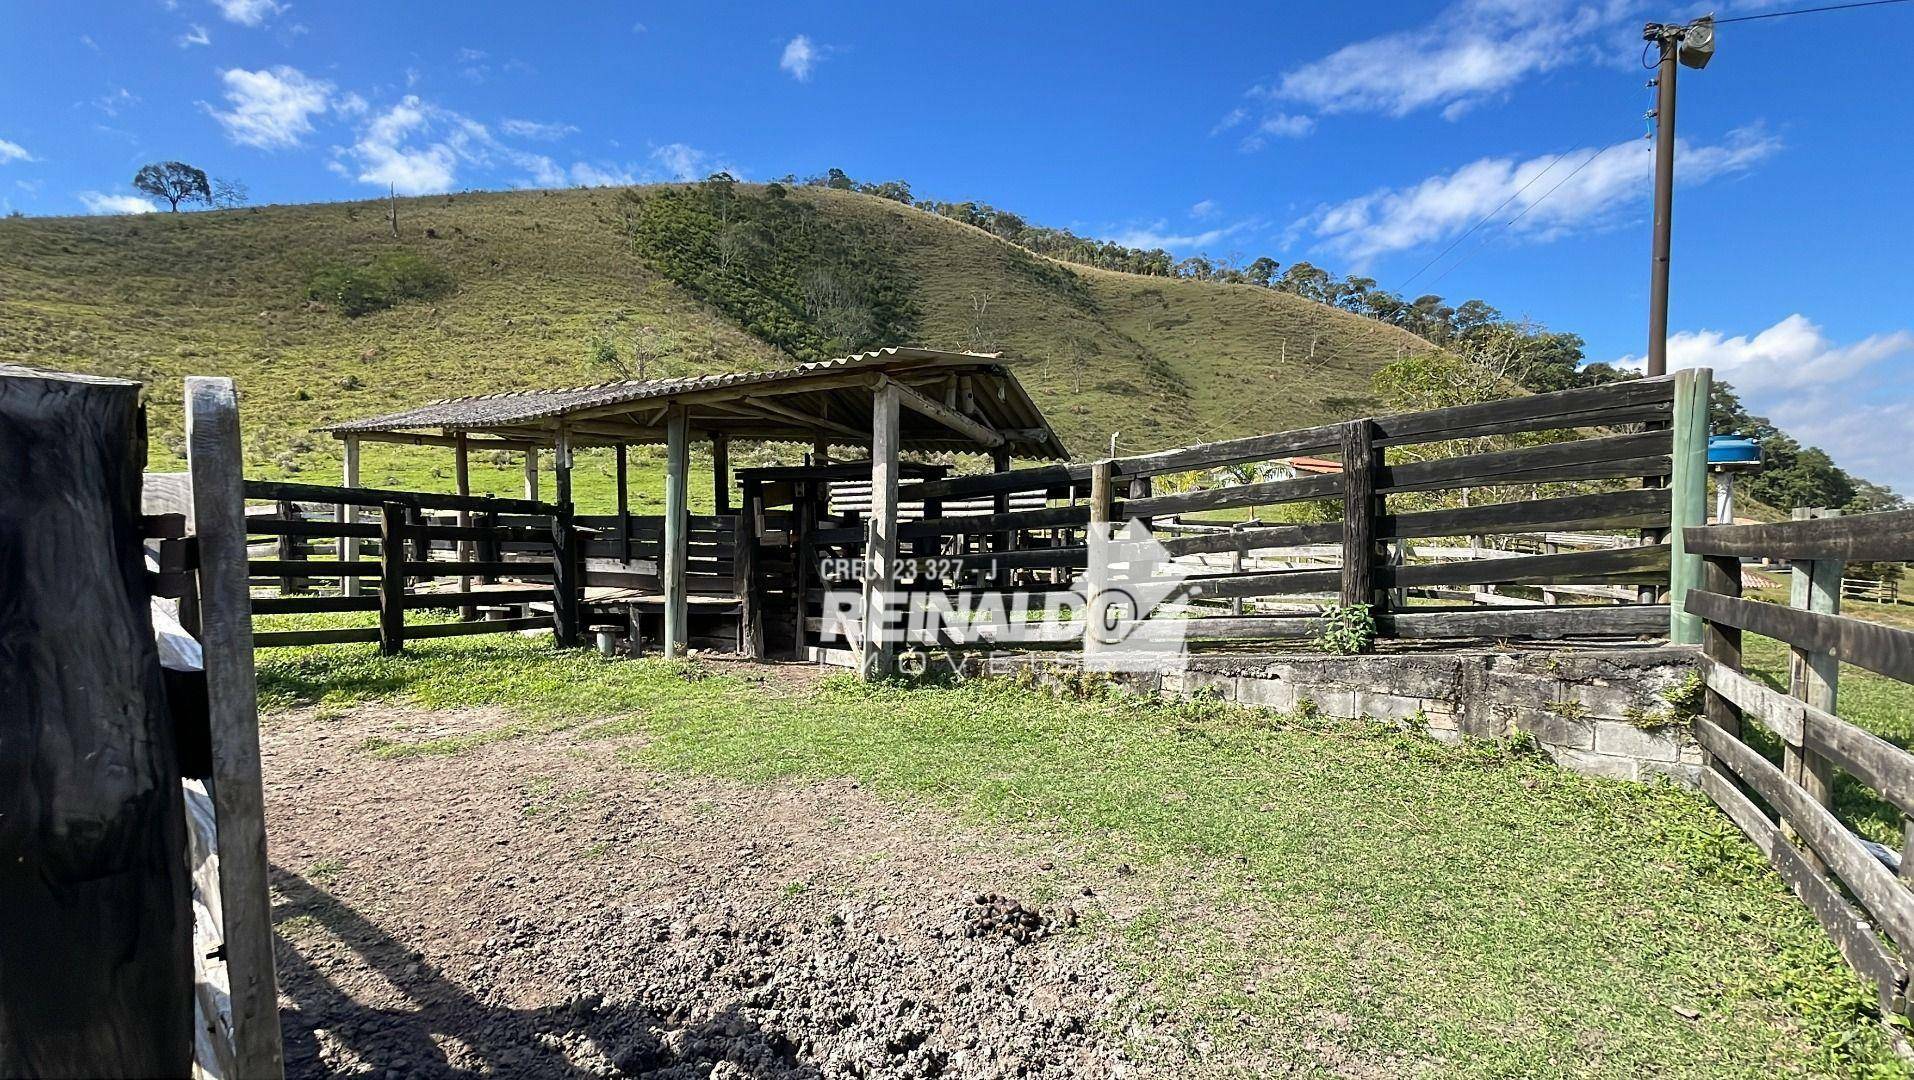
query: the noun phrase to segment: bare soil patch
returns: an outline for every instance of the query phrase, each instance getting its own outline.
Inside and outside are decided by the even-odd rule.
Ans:
[[[881,802],[852,782],[755,786],[658,775],[619,758],[632,741],[549,734],[507,739],[454,755],[381,758],[364,749],[370,737],[420,739],[498,727],[510,718],[490,709],[439,713],[365,705],[341,717],[305,711],[271,717],[263,734],[289,1076],[1099,1077],[1174,1071],[1174,1043],[1128,1022],[1141,987],[1113,966],[1096,932],[1077,924],[1122,906],[1126,880],[1080,866],[1055,841],[968,828]]]

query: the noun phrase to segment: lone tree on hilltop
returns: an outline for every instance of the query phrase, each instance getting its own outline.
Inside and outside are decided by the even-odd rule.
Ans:
[[[173,211],[177,213],[181,202],[198,202],[211,205],[213,197],[207,174],[202,170],[178,161],[168,161],[148,164],[139,170],[133,181],[133,186],[140,191],[168,201]]]

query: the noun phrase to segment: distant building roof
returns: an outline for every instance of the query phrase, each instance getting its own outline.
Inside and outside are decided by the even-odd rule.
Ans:
[[[404,411],[327,425],[319,429],[340,436],[479,433],[551,443],[562,423],[578,446],[664,442],[667,409],[684,408],[696,433],[769,441],[827,441],[839,445],[869,445],[872,419],[872,390],[887,378],[907,390],[901,444],[908,450],[971,452],[1001,446],[1017,457],[1067,460],[1067,449],[999,355],[897,347],[787,368],[645,380],[627,380],[587,386],[518,391],[441,400]]]

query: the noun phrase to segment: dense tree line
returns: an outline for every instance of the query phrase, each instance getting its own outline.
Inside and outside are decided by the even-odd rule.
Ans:
[[[1245,262],[1194,255],[1179,260],[1163,249],[1140,249],[1032,224],[1015,213],[975,201],[951,202],[915,198],[907,181],[859,182],[836,168],[802,181],[787,176],[784,182],[854,191],[895,201],[968,224],[1039,254],[1067,262],[1141,275],[1242,284],[1281,291],[1392,325],[1464,355],[1495,377],[1539,393],[1638,377],[1603,363],[1587,364],[1583,338],[1508,317],[1488,303],[1474,298],[1452,306],[1441,295],[1425,294],[1409,300],[1362,275],[1341,277],[1303,260],[1284,266],[1268,255]],[[1743,490],[1779,510],[1801,505],[1839,507],[1855,512],[1898,507],[1905,501],[1891,491],[1841,470],[1823,450],[1803,446],[1764,418],[1749,414],[1727,383],[1716,383],[1717,428],[1759,438],[1765,454],[1766,468],[1743,484]]]

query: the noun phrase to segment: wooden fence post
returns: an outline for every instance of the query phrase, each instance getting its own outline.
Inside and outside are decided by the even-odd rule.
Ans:
[[[396,655],[403,651],[404,631],[404,602],[406,591],[404,564],[408,556],[406,529],[409,507],[404,503],[389,501],[381,505],[380,536],[380,577],[379,608],[380,652],[384,655]]]
[[[571,482],[572,454],[568,432],[561,425],[554,452],[555,479],[554,488],[555,510],[552,518],[553,538],[553,600],[555,645],[560,648],[572,648],[582,644],[580,621],[580,594],[578,532],[575,524]]]
[[[1682,369],[1675,374],[1672,426],[1672,473],[1669,487],[1671,499],[1669,536],[1670,546],[1670,580],[1669,584],[1670,642],[1674,644],[1699,644],[1702,639],[1702,620],[1684,611],[1684,598],[1702,577],[1702,560],[1686,551],[1683,529],[1707,524],[1706,487],[1707,451],[1712,373],[1709,368]]]
[[[1742,671],[1742,630],[1703,620],[1700,644],[1704,656],[1736,672]],[[1694,585],[1706,591],[1732,597],[1741,596],[1740,560],[1733,556],[1711,556],[1702,561],[1701,574]],[[1704,716],[1734,738],[1741,738],[1741,708],[1711,688],[1704,691]]]
[[[360,440],[357,434],[348,434],[343,437],[342,485],[347,488],[358,488],[360,481]],[[342,561],[353,562],[358,561],[362,547],[361,538],[347,536],[339,541],[339,557]],[[338,504],[335,510],[335,521],[356,524],[362,518],[358,504]],[[341,591],[343,595],[355,597],[361,595],[361,583],[359,578],[348,576],[342,579]]]
[[[455,435],[454,455],[456,491],[462,497],[470,497],[469,454],[469,443],[466,433],[460,432]],[[475,546],[469,538],[461,537],[455,544],[456,560],[464,562],[474,559]],[[460,528],[469,528],[473,522],[469,507],[461,506],[457,512],[456,523]],[[477,610],[474,604],[467,602],[460,607],[460,620],[469,622],[477,619]],[[471,592],[473,580],[471,575],[460,575],[459,592]]]
[[[1832,654],[1790,645],[1790,695],[1832,714],[1836,711],[1839,660]],[[1836,558],[1794,562],[1791,575],[1790,607],[1826,614],[1840,613],[1841,581],[1846,563]],[[1809,748],[1784,745],[1784,773],[1820,805],[1831,805],[1833,766],[1829,760]],[[1840,516],[1840,510],[1815,513],[1798,507],[1793,515],[1798,518]],[[1904,820],[1904,849],[1914,849],[1914,833],[1909,833]],[[1901,873],[1905,877],[1914,872],[1914,867],[1904,862]],[[1821,867],[1821,862],[1811,852],[1806,852],[1812,864]]]
[[[285,532],[277,538],[277,558],[285,562],[302,561],[306,555],[305,544],[301,539]],[[281,596],[310,592],[310,581],[306,578],[287,576],[282,573],[278,583]],[[280,500],[277,504],[277,514],[283,521],[294,522],[300,520],[296,503],[288,500]]]
[[[231,1007],[234,1077],[283,1077],[283,1054],[275,968],[248,581],[241,441],[236,393],[231,379],[197,377],[186,380],[186,429],[200,561],[202,642],[213,768],[211,791],[216,813],[222,931]]]
[[[764,659],[763,620],[763,596],[758,572],[759,542],[758,524],[763,500],[761,481],[748,479],[742,483],[741,505],[734,532],[735,550],[734,566],[735,588],[739,603],[739,648],[741,653],[750,659]],[[798,606],[801,612],[804,607],[800,598]]]
[[[901,395],[896,384],[886,379],[874,388],[869,531],[865,554],[862,595],[864,606],[859,661],[860,674],[866,681],[892,674],[897,644],[887,638],[892,625],[898,554],[897,514]]]
[[[1083,643],[1086,665],[1104,644],[1108,608],[1102,599],[1108,584],[1107,559],[1114,529],[1114,475],[1112,461],[1105,459],[1093,463],[1088,506],[1089,519],[1086,529],[1086,545],[1090,554],[1086,562],[1085,589],[1087,603],[1083,615]]]
[[[688,647],[688,612],[687,571],[689,518],[688,507],[689,417],[682,407],[673,405],[668,409],[665,507],[661,567],[664,598],[664,619],[663,652],[668,659],[684,656]]]
[[[1343,462],[1343,493],[1342,566],[1339,601],[1344,607],[1360,604],[1380,608],[1374,573],[1378,560],[1376,529],[1377,503],[1375,488],[1380,456],[1374,442],[1374,423],[1366,418],[1351,421],[1343,425],[1340,439]]]
[[[141,470],[146,456],[136,382],[0,370],[0,523],[0,620],[7,628],[7,658],[0,672],[0,959],[0,1076],[187,1075],[193,1056],[192,924],[183,800],[142,566]]]

